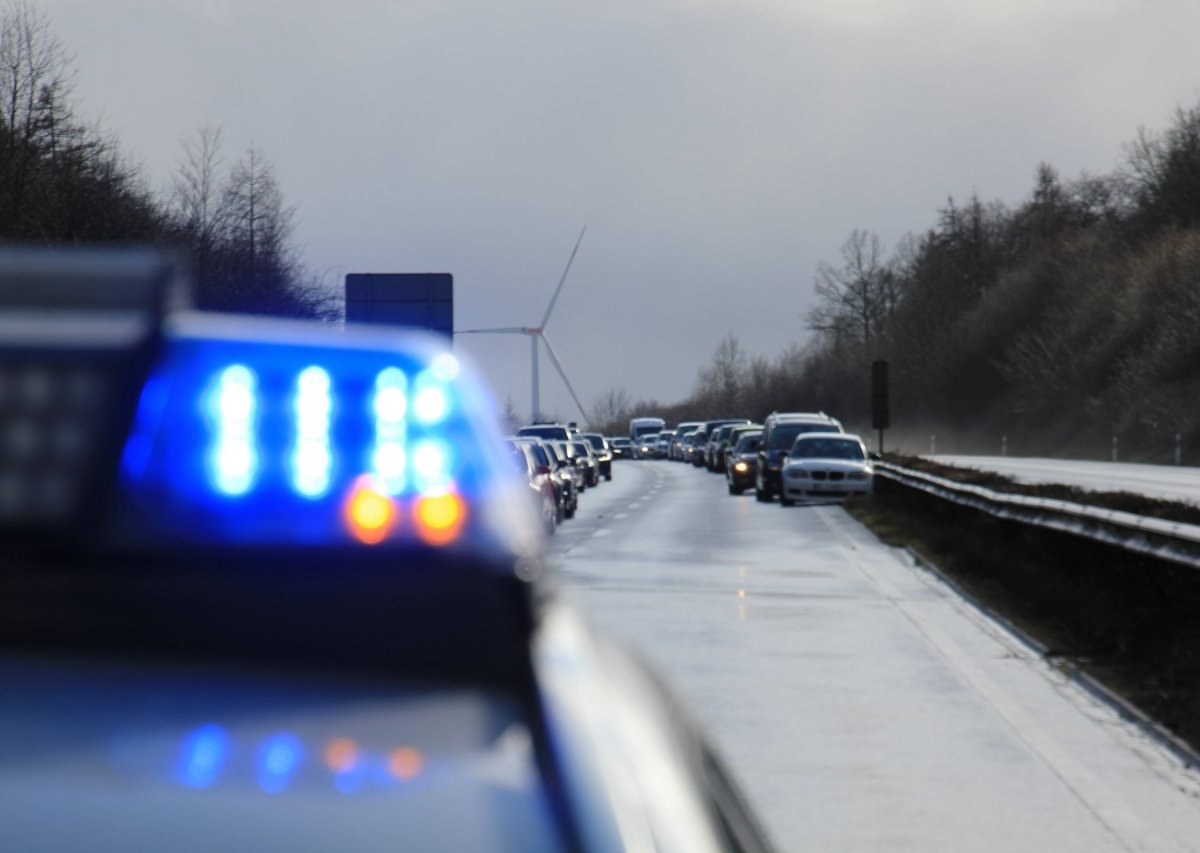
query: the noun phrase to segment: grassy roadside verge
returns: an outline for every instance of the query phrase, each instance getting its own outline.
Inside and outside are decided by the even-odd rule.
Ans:
[[[1135,555],[1068,534],[1040,530],[952,504],[881,478],[872,497],[847,503],[847,509],[889,544],[911,546],[977,598],[1047,646],[1049,655],[1073,662],[1196,748],[1200,748],[1200,571]]]

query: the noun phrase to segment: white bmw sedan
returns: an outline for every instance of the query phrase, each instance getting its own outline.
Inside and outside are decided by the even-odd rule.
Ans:
[[[873,487],[873,465],[868,457],[862,440],[856,435],[837,433],[804,433],[797,437],[782,469],[781,504],[787,507],[801,501],[840,499],[859,494],[869,494]]]

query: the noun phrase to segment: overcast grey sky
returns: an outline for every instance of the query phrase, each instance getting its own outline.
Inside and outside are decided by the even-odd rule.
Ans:
[[[686,395],[723,334],[731,331],[751,353],[772,356],[803,338],[816,263],[832,259],[853,227],[876,230],[890,248],[903,233],[927,229],[948,195],[1016,202],[1029,192],[1037,163],[1047,160],[1065,176],[1112,170],[1140,124],[1161,129],[1174,109],[1200,99],[1200,67],[1195,50],[1200,4],[1192,0],[344,0],[34,0],[77,59],[77,89],[86,115],[100,117],[157,188],[166,185],[185,137],[204,124],[221,126],[231,160],[252,143],[265,151],[298,218],[296,237],[305,263],[334,286],[345,272],[448,271],[455,275],[457,327],[531,325],[538,323],[581,226],[589,229],[547,332],[586,406],[612,386],[672,403]],[[529,405],[529,344],[516,336],[471,336],[458,349],[481,364],[501,403],[507,395],[522,413]],[[542,408],[569,418],[574,406],[543,356]]]

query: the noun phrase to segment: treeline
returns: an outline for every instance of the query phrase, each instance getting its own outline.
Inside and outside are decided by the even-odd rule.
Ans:
[[[218,130],[204,129],[185,144],[171,187],[155,192],[135,165],[124,157],[115,138],[83,120],[72,92],[73,61],[47,20],[25,0],[16,0],[0,11],[0,242],[49,245],[123,243],[155,244],[185,250],[192,265],[198,307],[213,310],[305,316],[330,315],[339,308],[338,300],[322,290],[303,268],[290,241],[295,211],[286,205],[268,160],[255,147],[227,168]]]
[[[870,428],[870,362],[881,358],[890,361],[893,433],[912,449],[927,451],[932,433],[939,435],[938,449],[998,452],[1006,437],[1008,453],[1108,456],[1115,435],[1125,455],[1167,461],[1180,434],[1185,447],[1200,447],[1200,106],[1178,110],[1163,132],[1140,131],[1114,173],[1064,180],[1047,163],[1038,166],[1030,195],[1014,207],[973,197],[962,204],[950,199],[924,234],[906,236],[889,254],[873,231],[855,229],[844,243],[837,264],[822,263],[815,273],[815,305],[807,317],[810,340],[769,360],[747,358],[733,337],[722,340],[687,400],[658,410],[693,418],[741,414],[757,418],[773,410],[824,408],[861,431]],[[645,400],[629,410],[655,406]]]

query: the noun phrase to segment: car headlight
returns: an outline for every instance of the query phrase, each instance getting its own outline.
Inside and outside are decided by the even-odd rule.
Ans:
[[[746,472],[748,469],[748,465],[745,461],[740,461],[734,464],[734,470],[740,472]]]

